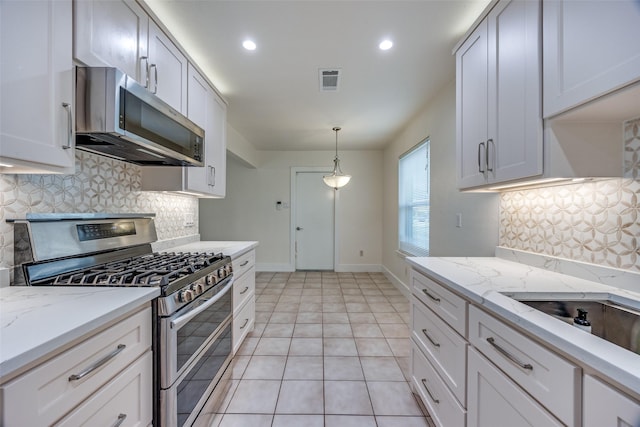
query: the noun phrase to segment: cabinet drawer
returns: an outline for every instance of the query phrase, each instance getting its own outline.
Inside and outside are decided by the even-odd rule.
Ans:
[[[438,375],[430,363],[417,347],[415,343],[412,343],[412,376],[411,380],[414,391],[418,394],[425,405],[428,409],[429,413],[436,424],[441,427],[465,427],[466,412],[464,408],[459,404],[455,397]]]
[[[255,269],[253,266],[247,273],[239,277],[234,274],[235,279],[233,287],[233,306],[234,312],[247,301],[255,292]]]
[[[449,291],[439,284],[424,275],[413,270],[411,276],[411,288],[413,294],[462,336],[466,338],[467,326],[467,302],[462,298]]]
[[[411,319],[413,340],[424,353],[435,369],[462,405],[466,407],[466,369],[467,343],[450,327],[420,302],[413,298]]]
[[[637,426],[640,422],[640,402],[634,400],[608,385],[589,375],[584,375],[583,403],[583,427],[590,427],[613,426]]]
[[[247,334],[253,329],[255,320],[255,301],[254,294],[251,294],[250,298],[247,302],[238,312],[233,314],[233,353],[235,353],[242,343]]]
[[[251,250],[237,258],[232,260],[232,264],[234,275],[237,279],[246,272],[252,267],[254,267],[255,263],[255,250]]]
[[[515,426],[547,427],[556,426],[564,426],[550,414],[537,402],[474,349],[469,348],[469,390],[468,413],[468,425],[476,427]]]
[[[69,415],[55,425],[61,427],[90,426],[112,426],[122,419],[121,427],[133,426],[138,427],[147,426],[152,420],[152,370],[153,360],[151,351],[148,351],[132,365],[87,400]]]
[[[4,386],[2,390],[4,411],[3,418],[4,424],[8,426],[25,426],[48,425],[59,419],[109,381],[151,347],[151,308],[147,308],[80,343],[76,346],[44,363]],[[74,375],[79,375],[106,359],[104,363],[81,378],[76,380],[70,379]]]
[[[477,308],[472,306],[469,311],[469,341],[491,361],[530,394],[546,407],[557,417],[566,424],[571,426],[578,424],[580,411],[580,394],[581,373],[580,369],[554,353]]]

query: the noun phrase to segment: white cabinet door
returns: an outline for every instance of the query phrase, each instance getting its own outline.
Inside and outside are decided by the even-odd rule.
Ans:
[[[227,114],[226,105],[215,93],[212,93],[211,102],[211,109],[212,113],[210,116],[211,122],[207,127],[208,132],[212,135],[207,142],[208,146],[207,151],[208,158],[206,162],[207,164],[209,176],[208,182],[210,186],[209,194],[218,197],[224,197],[226,194],[226,134],[226,118]]]
[[[640,402],[633,400],[610,386],[589,375],[585,375],[583,386],[583,427],[590,427],[615,426],[636,426],[640,425]]]
[[[637,0],[553,1],[549,0],[544,3],[543,33],[544,65],[544,118],[549,117],[640,79],[640,17],[640,6]]]
[[[489,81],[488,88],[489,97],[488,116],[487,169],[490,183],[498,183],[531,176],[541,175],[543,171],[543,133],[541,111],[541,50],[540,33],[541,5],[539,1],[510,0],[498,3],[489,15],[488,22]]]
[[[467,425],[477,427],[516,426],[522,427],[527,426],[533,426],[546,427],[563,425],[550,414],[522,389],[507,377],[474,349],[469,346],[468,365],[468,395],[467,408],[468,414]]]
[[[541,112],[540,63],[540,1],[501,0],[461,46],[456,53],[457,103],[456,109],[457,143],[457,184],[460,189],[477,187],[540,175],[543,171],[543,138]]]
[[[0,102],[0,163],[14,167],[0,166],[0,173],[73,173],[75,161],[74,150],[74,120],[72,42],[72,0],[48,1],[10,1],[0,2],[0,83],[2,87]]]
[[[103,66],[116,67],[143,85],[148,85],[147,55],[148,45],[148,31],[149,19],[142,7],[132,0],[79,0],[74,3],[74,58],[88,66]]]
[[[149,21],[149,89],[173,108],[181,113],[186,114],[187,110],[187,74],[188,65],[186,57],[181,52],[153,21]]]
[[[457,183],[459,188],[465,188],[477,186],[486,183],[486,168],[488,121],[487,109],[488,101],[488,64],[487,23],[485,19],[463,44],[456,53],[456,95],[457,157]]]
[[[187,91],[188,95],[187,112],[187,117],[199,126],[205,129],[204,152],[204,167],[184,167],[183,170],[185,183],[184,184],[186,191],[203,193],[208,193],[210,189],[209,180],[210,160],[212,156],[211,151],[212,146],[211,141],[214,136],[211,131],[207,126],[211,120],[210,116],[213,114],[211,110],[212,105],[210,100],[212,89],[200,74],[189,63],[188,72],[188,78]]]

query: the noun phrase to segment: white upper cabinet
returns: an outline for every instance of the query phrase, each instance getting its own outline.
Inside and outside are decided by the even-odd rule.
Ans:
[[[544,1],[544,29],[543,34],[544,62],[544,118],[550,117],[590,100],[636,81],[640,79],[640,5],[637,0],[600,0],[596,1]]]
[[[72,0],[53,1],[0,1],[0,82],[2,89],[0,97],[0,154],[0,173],[73,173],[75,161],[74,148],[74,115],[72,45]]]
[[[116,67],[135,79],[142,85],[148,85],[148,58],[147,60],[149,18],[143,9],[132,0],[100,1],[79,0],[74,3],[74,58],[88,66],[105,66]]]
[[[187,109],[187,58],[163,31],[154,22],[140,5],[132,0],[79,0],[75,3],[74,22],[74,59],[88,66],[99,66],[116,67],[132,77],[176,110],[185,114]]]
[[[539,1],[503,0],[498,3],[456,52],[457,98],[457,125],[458,187],[462,189],[507,182],[540,175],[543,171],[543,136],[541,112],[541,89],[540,85],[541,63],[540,34],[541,6]]]
[[[149,55],[148,59],[149,63],[149,90],[167,103],[176,110],[184,114],[187,114],[187,73],[188,65],[187,58],[182,53],[154,22],[150,20],[149,25]]]
[[[175,168],[159,167],[144,167],[142,177],[142,189],[149,191],[175,191],[195,194],[201,197],[224,197],[226,186],[226,106],[206,80],[193,66],[189,63],[187,90],[188,95],[187,110],[187,117],[205,130],[204,153],[204,167],[179,167]]]

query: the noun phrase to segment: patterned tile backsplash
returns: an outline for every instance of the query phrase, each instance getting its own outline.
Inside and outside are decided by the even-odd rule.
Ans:
[[[624,179],[614,179],[561,186],[502,193],[500,201],[500,227],[499,244],[504,247],[640,272],[640,118],[624,122]]]
[[[11,267],[13,263],[13,226],[7,223],[5,219],[24,218],[27,213],[98,212],[119,213],[123,212],[144,213],[156,213],[156,226],[159,240],[169,239],[198,233],[198,199],[192,196],[153,192],[141,192],[142,170],[139,166],[76,150],[76,173],[72,175],[0,175],[0,267]],[[184,228],[185,214],[193,215],[195,222],[194,227]]]

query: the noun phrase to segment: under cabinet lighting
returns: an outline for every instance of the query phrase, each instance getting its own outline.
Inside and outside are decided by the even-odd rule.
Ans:
[[[393,43],[391,40],[387,39],[385,39],[379,44],[379,48],[382,50],[387,50],[391,49],[392,46],[393,48]]]
[[[3,163],[0,163],[0,167],[5,167],[10,168],[14,166],[15,165]]]

